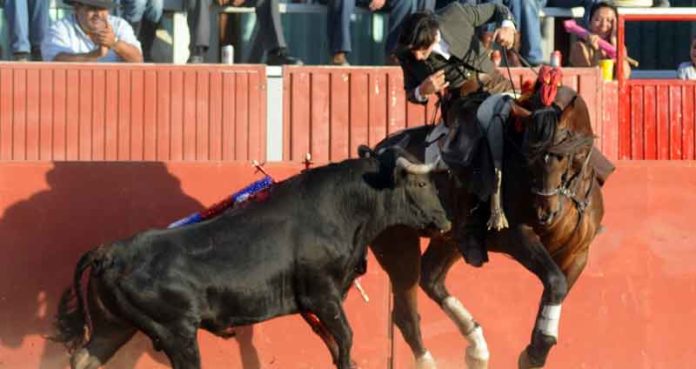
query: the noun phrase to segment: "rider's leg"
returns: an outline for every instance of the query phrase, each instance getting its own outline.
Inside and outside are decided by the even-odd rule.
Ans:
[[[481,266],[488,261],[487,252],[485,246],[486,223],[488,214],[486,206],[478,201],[477,196],[470,194],[462,194],[458,205],[457,226],[455,237],[456,238],[459,250],[468,264],[477,267]]]

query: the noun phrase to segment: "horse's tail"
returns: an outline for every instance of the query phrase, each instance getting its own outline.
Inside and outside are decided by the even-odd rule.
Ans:
[[[96,261],[100,258],[101,247],[90,250],[83,254],[80,258],[75,269],[73,279],[73,285],[65,290],[62,295],[59,304],[57,313],[54,320],[54,335],[47,337],[54,341],[63,343],[69,352],[73,352],[87,342],[92,331],[92,322],[87,308],[85,304],[85,295],[83,294],[81,281],[84,271],[89,268],[94,266]]]

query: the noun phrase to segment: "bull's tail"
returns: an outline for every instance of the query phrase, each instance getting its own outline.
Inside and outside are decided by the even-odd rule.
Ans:
[[[96,248],[84,253],[79,260],[74,272],[73,285],[65,290],[62,294],[57,313],[54,320],[54,335],[47,337],[54,341],[63,343],[69,352],[73,352],[87,342],[92,331],[91,321],[88,309],[85,304],[85,295],[82,290],[82,276],[85,270],[93,266],[98,257],[100,248]]]

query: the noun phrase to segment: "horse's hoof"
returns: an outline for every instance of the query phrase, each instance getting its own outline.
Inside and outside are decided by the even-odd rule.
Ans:
[[[420,357],[416,359],[416,363],[415,368],[418,369],[437,369],[436,363],[430,352],[426,351],[427,352]]]
[[[539,366],[532,366],[531,361],[528,356],[526,349],[525,348],[520,355],[518,362],[518,368],[521,369],[543,369],[543,367]]]
[[[487,349],[483,350],[479,348],[472,346],[468,346],[466,350],[465,359],[466,364],[468,369],[487,369],[490,355]]]

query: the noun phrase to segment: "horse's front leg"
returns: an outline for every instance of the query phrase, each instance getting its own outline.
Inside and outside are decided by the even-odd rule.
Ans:
[[[462,257],[453,242],[439,239],[433,239],[422,258],[421,275],[421,286],[428,296],[437,303],[456,325],[464,337],[468,340],[469,344],[466,350],[465,361],[469,369],[487,369],[490,355],[482,330],[471,314],[456,297],[450,295],[445,285],[446,276],[452,265]]]
[[[392,320],[401,332],[404,339],[409,346],[415,358],[416,364],[416,369],[436,369],[436,364],[432,356],[423,344],[420,328],[420,319],[417,302],[418,283],[420,276],[420,243],[419,234],[410,228],[402,227],[395,227],[384,232],[374,240],[370,247],[383,269],[387,272],[392,286],[393,302]]]
[[[568,283],[565,275],[552,258],[536,234],[530,227],[518,226],[500,233],[502,245],[509,245],[506,251],[526,268],[537,276],[543,285],[543,292],[532,336],[531,342],[521,354],[518,363],[519,369],[532,369],[543,368],[552,346],[556,344],[558,337],[558,331],[561,314],[561,307],[568,291]]]

